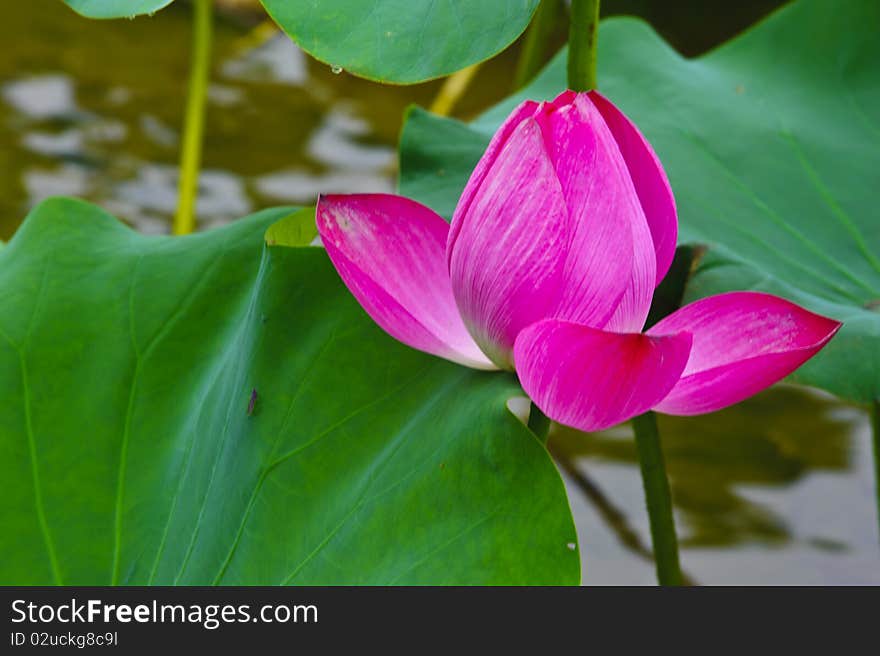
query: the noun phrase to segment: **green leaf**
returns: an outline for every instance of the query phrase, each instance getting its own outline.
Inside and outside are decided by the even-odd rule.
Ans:
[[[99,19],[122,18],[132,18],[138,15],[151,14],[169,5],[174,0],[62,0],[77,13],[89,18]]]
[[[374,81],[405,84],[417,83],[446,75],[491,57],[507,47],[525,30],[540,0],[494,0],[490,3],[457,0],[261,0],[266,10],[284,31],[304,50],[327,65]],[[90,18],[120,18],[152,13],[169,5],[174,0],[62,0],[78,13]]]
[[[471,172],[488,144],[494,130],[482,131],[454,119],[436,116],[417,106],[411,106],[406,113],[400,139],[399,156],[400,167],[399,190],[401,194],[426,204],[449,221],[458,199]]]
[[[637,123],[656,149],[670,177],[679,208],[682,241],[710,246],[688,286],[685,300],[734,289],[766,290],[843,321],[845,326],[831,344],[792,377],[862,403],[880,396],[880,229],[875,195],[880,186],[880,4],[873,0],[799,0],[721,48],[693,61],[682,58],[644,23],[633,19],[613,19],[602,22],[599,41],[600,89]],[[558,56],[528,88],[466,125],[413,110],[401,136],[401,191],[449,215],[482,146],[511,109],[525,97],[547,100],[565,88],[565,51]]]
[[[523,32],[540,0],[494,0],[490,3],[461,0],[261,0],[269,14],[304,50],[319,60],[359,76],[378,81],[408,84],[443,76],[490,57],[508,46]]]
[[[318,235],[316,220],[316,207],[309,207],[300,209],[270,225],[265,234],[265,242],[270,246],[282,246],[293,247],[308,246]]]
[[[377,328],[343,287],[322,248],[267,247],[262,238],[268,226],[291,210],[270,210],[214,231],[178,238],[139,236],[99,209],[78,201],[53,198],[35,209],[11,242],[0,251],[0,480],[0,523],[9,539],[0,540],[0,583],[7,584],[423,584],[576,584],[579,580],[575,533],[563,485],[545,449],[506,408],[507,398],[521,393],[512,376],[465,369],[400,345]]]

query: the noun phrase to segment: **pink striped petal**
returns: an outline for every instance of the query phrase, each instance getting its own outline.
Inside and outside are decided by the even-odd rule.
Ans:
[[[656,285],[664,278],[674,257],[677,238],[677,214],[672,190],[662,166],[653,149],[634,124],[609,100],[597,92],[591,91],[589,95],[614,137],[625,161],[639,198],[651,232],[656,259]]]
[[[644,215],[640,211],[632,217],[631,224],[633,250],[632,267],[629,273],[628,284],[624,293],[603,329],[614,332],[641,332],[644,327],[651,305],[655,289],[656,269],[656,259],[651,235]]]
[[[568,213],[559,183],[547,153],[538,121],[528,117],[516,126],[489,167],[465,211],[459,217],[459,233],[451,243],[450,272],[454,296],[465,323],[478,345],[494,363],[503,368],[512,368],[512,349],[517,335],[522,328],[549,315],[557,307],[569,230]]]
[[[481,352],[467,331],[456,307],[445,260],[445,248],[449,227],[443,219],[428,208],[406,198],[385,194],[323,195],[316,206],[317,226],[326,251],[345,284],[376,323],[392,336],[411,347],[475,368],[488,369],[494,368]]]
[[[633,269],[634,240],[639,224],[645,222],[638,199],[618,148],[602,117],[586,95],[569,92],[562,93],[553,103],[543,104],[539,119],[568,208],[572,226],[569,236],[560,303],[552,317],[603,328],[615,311],[630,286],[640,290],[646,286],[638,280],[633,282],[634,274],[651,277],[647,306],[653,289],[653,270]],[[638,295],[638,301],[645,305],[643,292]]]
[[[738,402],[760,391],[791,373],[820,350],[842,326],[839,322],[810,312],[791,302],[768,294],[752,292],[732,292],[702,299],[686,306],[659,322],[647,332],[653,336],[688,331],[693,335],[693,346],[689,360],[680,380],[667,397],[656,405],[656,409],[667,414],[692,415],[711,412]]]
[[[627,334],[613,333],[565,321],[545,320],[523,330],[515,342],[516,370],[523,388],[538,407],[550,418],[560,423],[586,431],[602,430],[649,410],[665,397],[677,382],[688,359],[692,337],[687,333],[657,337],[633,333]]]
[[[447,261],[450,262],[454,243],[457,238],[461,228],[463,219],[469,209],[487,174],[494,164],[501,150],[520,123],[527,118],[534,116],[539,107],[539,103],[528,99],[515,108],[494,134],[487,148],[472,173],[458,202],[452,218],[447,245]]]

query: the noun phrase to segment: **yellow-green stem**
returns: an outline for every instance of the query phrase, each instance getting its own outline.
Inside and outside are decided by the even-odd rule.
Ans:
[[[588,91],[596,88],[597,84],[596,75],[596,49],[598,33],[599,13],[599,0],[571,0],[571,17],[568,46],[568,66],[567,71],[569,88],[576,91]]]
[[[515,72],[513,86],[515,90],[524,86],[536,75],[546,62],[548,44],[552,35],[557,21],[562,11],[562,0],[542,0],[534,15],[525,36]]]
[[[468,87],[479,69],[481,64],[477,63],[458,71],[447,77],[437,94],[429,109],[432,113],[444,116],[450,115],[454,107],[465,93]]]
[[[173,233],[179,235],[191,233],[195,227],[195,208],[198,191],[198,181],[201,159],[207,91],[210,68],[210,57],[212,34],[212,0],[193,0],[194,11],[192,52],[186,111],[180,163],[178,206],[173,225]]]
[[[659,584],[665,586],[677,586],[683,584],[679,561],[678,546],[674,521],[671,494],[655,414],[651,411],[636,417],[632,421],[638,453],[650,525],[656,571]]]

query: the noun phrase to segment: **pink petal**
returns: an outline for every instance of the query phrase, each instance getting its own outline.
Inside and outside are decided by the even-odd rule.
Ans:
[[[523,388],[538,407],[550,418],[560,423],[586,431],[602,430],[651,409],[674,387],[687,363],[692,337],[687,333],[658,337],[636,334],[613,333],[565,321],[545,320],[523,330],[515,342],[516,370]]]
[[[629,273],[628,284],[624,293],[611,316],[603,327],[606,330],[614,332],[641,332],[649,313],[655,289],[656,271],[656,260],[651,236],[644,214],[640,211],[631,218],[632,241],[633,247],[632,267]]]
[[[689,360],[680,380],[667,397],[657,404],[656,409],[667,414],[690,415],[711,412],[738,402],[760,391],[791,373],[820,350],[842,326],[839,322],[810,312],[791,302],[768,294],[752,292],[732,292],[702,299],[684,307],[659,322],[649,330],[647,334],[658,335],[688,331],[693,335],[693,346]]]
[[[406,198],[385,194],[323,195],[316,206],[317,226],[326,251],[345,284],[376,323],[396,339],[414,348],[472,367],[486,369],[493,368],[469,335],[456,308],[445,260],[445,248],[449,227],[443,219],[428,208]]]
[[[463,218],[467,213],[474,198],[481,186],[487,174],[494,164],[501,150],[514,131],[522,121],[534,115],[539,107],[539,103],[528,99],[515,108],[494,134],[486,150],[473,171],[458,202],[452,218],[447,245],[447,261],[450,262],[454,243],[457,238],[462,225]]]
[[[588,94],[566,91],[550,103],[520,105],[502,126],[471,178],[455,212],[447,249],[454,292],[465,322],[480,347],[498,366],[510,366],[512,345],[520,329],[542,318],[557,318],[622,332],[637,332],[644,326],[657,280],[654,241],[632,178],[614,136]],[[561,194],[565,211],[561,208],[557,197]]]
[[[644,217],[624,161],[614,140],[603,119],[586,94],[567,92],[543,107],[539,118],[570,215],[572,227],[562,284],[563,291],[559,306],[553,317],[602,328],[614,314],[623,299],[630,299],[624,309],[627,322],[621,320],[616,327],[637,332],[642,326],[631,320],[630,315],[647,315],[654,286],[653,249],[647,236],[650,258],[642,258],[642,263],[634,265],[634,250],[647,234]]]
[[[613,103],[597,92],[591,91],[589,95],[614,137],[625,161],[637,192],[653,239],[653,244],[656,255],[656,285],[664,278],[674,257],[677,237],[677,215],[674,198],[670,185],[660,162],[651,146],[638,129]]]
[[[454,295],[466,325],[483,352],[498,366],[512,369],[512,350],[516,336],[522,328],[549,315],[557,306],[569,232],[569,219],[561,189],[546,150],[540,128],[535,118],[527,118],[516,126],[488,169],[464,213],[459,215],[459,234],[451,243],[450,270]]]

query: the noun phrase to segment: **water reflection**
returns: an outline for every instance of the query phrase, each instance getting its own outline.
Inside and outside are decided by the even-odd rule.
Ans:
[[[58,74],[51,74],[31,77],[13,81],[4,85],[2,92],[3,100],[20,114],[35,121],[53,119],[62,119],[67,116],[73,116],[76,112],[76,108],[72,81],[65,76]]]
[[[142,233],[167,233],[167,218],[174,213],[177,202],[178,167],[171,165],[158,165],[139,162],[133,179],[123,181],[116,185],[112,197],[105,200],[102,206],[115,215],[124,217],[137,226]],[[244,181],[232,172],[209,169],[200,171],[199,194],[196,206],[196,214],[201,217],[200,228],[206,229],[219,224],[226,223],[251,212],[254,207],[246,191]]]
[[[77,16],[56,0],[41,0],[31,3],[1,3],[0,33],[7,55],[0,63],[0,239],[8,239],[27,211],[45,197],[56,194],[77,195],[102,206],[145,233],[168,232],[177,199],[177,162],[188,61],[190,12],[183,2],[153,17],[126,21],[88,21]],[[333,75],[328,68],[308,58],[280,33],[265,30],[255,43],[251,26],[221,16],[217,21],[207,120],[208,125],[197,209],[200,229],[226,222],[260,208],[281,203],[310,203],[322,192],[393,190],[395,170],[395,146],[402,112],[409,102],[428,103],[436,86],[385,87],[343,75]]]
[[[660,426],[674,499],[685,570],[700,583],[880,583],[880,554],[875,516],[868,418],[865,413],[817,392],[780,385],[740,405],[715,414],[694,418],[660,417]],[[644,556],[650,542],[633,440],[627,426],[601,433],[583,434],[565,428],[553,431],[551,448],[569,470],[566,476],[581,537],[587,583],[652,583],[651,561]]]
[[[222,66],[223,76],[231,80],[241,80],[251,82],[263,81],[263,82],[288,84],[292,86],[302,86],[308,79],[307,57],[291,40],[283,38],[272,38],[253,48],[249,48],[237,56],[226,61]]]
[[[370,126],[363,120],[356,117],[350,108],[341,105],[334,108],[322,121],[309,138],[305,148],[311,159],[323,165],[324,172],[315,173],[303,167],[270,173],[256,178],[254,184],[259,193],[278,202],[288,202],[300,204],[310,202],[318,193],[329,193],[344,190],[348,193],[377,192],[390,192],[394,190],[393,178],[396,153],[394,149],[385,145],[363,143],[359,140],[370,135]]]

